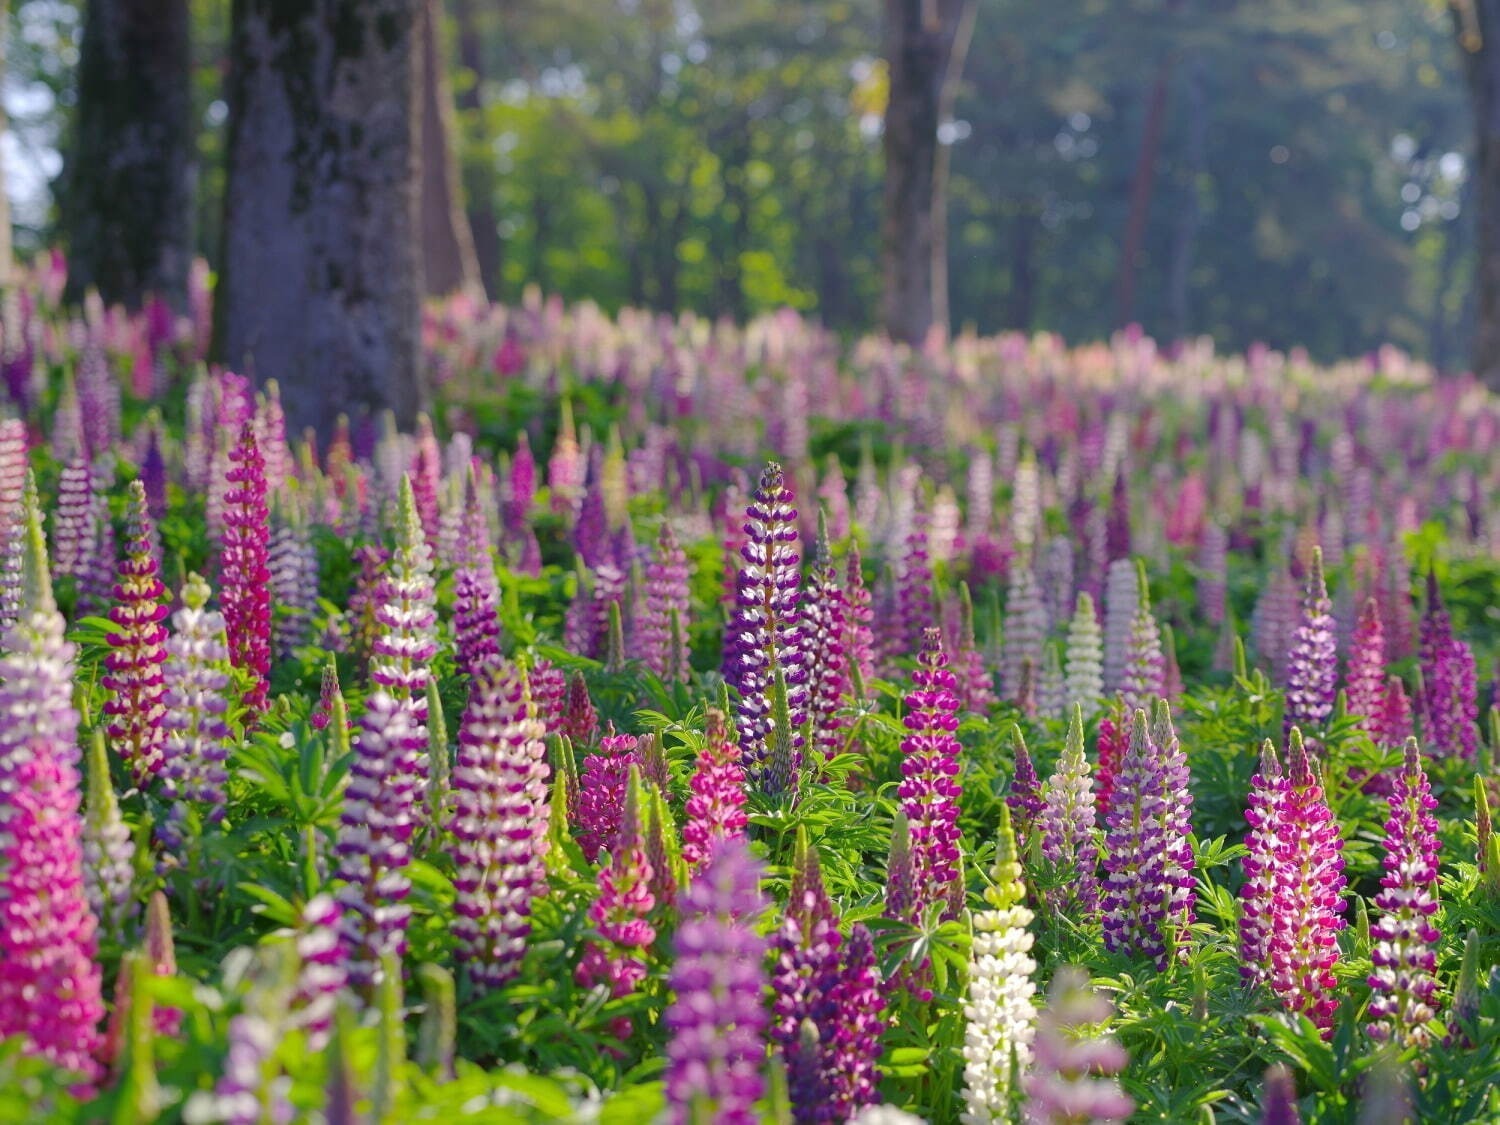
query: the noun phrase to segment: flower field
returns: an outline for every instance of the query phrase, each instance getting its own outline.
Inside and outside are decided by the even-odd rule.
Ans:
[[[62,310],[56,261],[9,296],[0,328],[0,1121],[261,1122],[1468,1122],[1500,1120],[1500,845],[1490,826],[1500,720],[1500,401],[1468,378],[1441,378],[1393,351],[1330,368],[1266,349],[1230,358],[1132,336],[1069,351],[1051,337],[963,337],[916,354],[872,338],[845,343],[789,312],[736,326],[533,300],[505,310],[455,298],[429,309],[423,335],[436,406],[410,430],[354,411],[332,436],[289,434],[277,389],[204,363],[212,303],[200,286],[190,313]]]

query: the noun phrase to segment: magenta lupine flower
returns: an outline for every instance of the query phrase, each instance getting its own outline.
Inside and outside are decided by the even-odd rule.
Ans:
[[[871,625],[873,614],[870,592],[864,582],[861,558],[857,544],[850,540],[846,563],[846,594],[848,610],[844,647],[850,670],[853,692],[868,694],[875,675],[874,637]]]
[[[310,717],[310,724],[316,730],[322,731],[328,727],[333,715],[335,697],[341,697],[342,694],[338,676],[337,665],[333,659],[329,659],[322,671],[319,699]]]
[[[111,649],[104,659],[105,673],[100,680],[109,695],[102,708],[109,719],[107,730],[112,747],[127,765],[137,786],[158,775],[164,763],[163,698],[166,629],[162,623],[170,611],[162,600],[167,593],[158,576],[158,562],[151,545],[151,522],[140,480],[129,482],[126,551],[120,567],[109,618],[115,628],[106,636]]]
[[[1099,852],[1095,834],[1095,804],[1089,764],[1085,754],[1081,707],[1075,703],[1072,709],[1066,744],[1045,790],[1038,826],[1040,833],[1042,855],[1065,880],[1063,885],[1047,890],[1048,904],[1057,915],[1086,919],[1097,913]]]
[[[341,935],[342,911],[333,895],[319,894],[304,903],[294,939],[299,964],[297,977],[288,1006],[289,1025],[306,1031],[310,1050],[321,1050],[327,1045],[334,1026],[339,996],[348,987],[347,956]]]
[[[689,784],[691,793],[686,802],[682,838],[682,858],[694,873],[706,862],[719,842],[742,837],[748,822],[745,812],[745,775],[740,763],[739,745],[724,713],[711,707],[707,713],[705,740],[699,752]]]
[[[640,764],[637,737],[626,734],[616,734],[612,726],[600,741],[598,752],[584,757],[576,808],[575,838],[587,859],[594,863],[602,851],[614,849],[617,836],[621,830],[627,798],[628,776],[632,767]]]
[[[1386,668],[1385,635],[1378,602],[1372,596],[1364,602],[1352,639],[1345,679],[1346,703],[1348,713],[1361,719],[1363,728],[1375,738],[1385,692]]]
[[[960,745],[954,733],[958,727],[955,677],[949,670],[938,629],[926,629],[913,680],[913,690],[905,697],[904,725],[908,733],[902,741],[902,780],[897,791],[910,828],[915,897],[904,920],[915,921],[932,905],[947,900],[951,883],[958,879],[959,848],[958,804],[962,789],[958,778]]]
[[[1127,713],[1139,708],[1149,708],[1154,700],[1164,696],[1166,691],[1166,663],[1159,626],[1152,611],[1144,565],[1138,567],[1136,612],[1132,621],[1120,683],[1120,692]]]
[[[285,417],[277,380],[271,379],[266,382],[263,393],[257,395],[254,416],[258,440],[266,462],[266,476],[269,493],[273,496],[280,492],[291,473],[292,458],[287,444]]]
[[[1321,549],[1315,548],[1305,588],[1300,618],[1287,659],[1285,729],[1289,732],[1292,726],[1322,728],[1332,713],[1336,696],[1337,650],[1336,626],[1324,579]]]
[[[566,674],[561,669],[544,660],[536,660],[529,669],[528,680],[531,698],[538,718],[543,722],[548,736],[562,734],[562,715],[567,686]]]
[[[1095,1125],[1113,1125],[1129,1119],[1135,1104],[1112,1078],[1128,1065],[1128,1053],[1112,1038],[1092,1032],[1113,1017],[1113,1004],[1093,990],[1085,972],[1071,965],[1056,972],[1048,994],[1048,1003],[1039,1016],[1032,1052],[1032,1064],[1021,1080],[1027,1099],[1021,1116],[1026,1125],[1071,1125],[1082,1121]]]
[[[682,921],[673,939],[675,958],[668,982],[675,998],[662,1018],[670,1036],[667,1046],[666,1093],[670,1125],[688,1125],[709,1119],[721,1125],[755,1125],[760,1120],[754,1106],[763,1093],[764,1033],[767,1021],[762,1001],[765,979],[762,966],[766,944],[755,930],[766,903],[759,890],[760,868],[742,841],[718,843],[711,857],[682,897]]]
[[[1001,667],[1001,687],[1006,698],[1014,702],[1021,699],[1025,666],[1029,660],[1031,666],[1033,691],[1036,672],[1040,669],[1047,625],[1039,591],[1030,567],[1024,560],[1018,559],[1012,563],[1005,610]]]
[[[441,519],[439,497],[442,469],[441,451],[435,435],[430,417],[423,412],[417,417],[413,459],[408,477],[413,494],[414,505],[430,548],[435,550]]]
[[[421,798],[417,783],[420,753],[426,738],[417,738],[412,702],[378,690],[369,697],[355,745],[337,845],[339,858],[337,899],[342,909],[342,936],[348,950],[350,981],[366,990],[380,982],[382,957],[390,953],[400,958],[406,949],[406,929],[411,912],[405,901],[411,886],[405,871],[411,856],[410,842]]]
[[[174,634],[166,643],[167,659],[164,671],[164,763],[160,773],[163,798],[168,802],[168,813],[155,830],[166,851],[165,863],[199,835],[198,827],[219,822],[224,816],[224,788],[231,733],[224,716],[228,708],[229,658],[223,615],[206,607],[211,593],[205,580],[192,573],[181,591],[182,608],[173,616]]]
[[[581,672],[575,671],[569,682],[563,708],[561,731],[577,749],[586,748],[593,743],[598,727],[598,715],[589,694],[586,680]]]
[[[1384,873],[1376,900],[1377,917],[1372,928],[1372,970],[1369,980],[1373,993],[1368,1010],[1368,1032],[1378,1041],[1395,1040],[1401,1048],[1429,1046],[1437,1016],[1436,949],[1441,936],[1431,919],[1438,909],[1438,858],[1437,823],[1431,812],[1436,807],[1415,738],[1406,742],[1403,768],[1396,776],[1388,801],[1390,816],[1386,823]]]
[[[1413,719],[1410,704],[1406,695],[1403,681],[1399,676],[1391,675],[1387,682],[1385,694],[1376,717],[1373,735],[1377,745],[1389,750],[1404,745],[1406,740],[1413,735]]]
[[[1105,945],[1109,950],[1152,959],[1163,970],[1180,921],[1179,895],[1182,883],[1191,877],[1182,867],[1186,844],[1177,829],[1177,817],[1169,792],[1169,766],[1162,749],[1151,737],[1145,711],[1135,711],[1130,736],[1110,795],[1103,861],[1106,874],[1102,903]]]
[[[221,596],[232,665],[247,671],[252,679],[243,701],[250,724],[256,722],[267,706],[271,657],[271,611],[269,561],[269,515],[263,462],[252,424],[244,423],[237,443],[228,456],[232,466],[224,477],[229,486],[224,498],[224,531],[220,554]]]
[[[725,679],[738,691],[738,729],[743,757],[754,783],[773,795],[795,789],[800,761],[806,690],[805,658],[799,611],[798,537],[793,493],[777,463],[769,462],[746,512],[743,564],[738,575],[735,611],[726,633],[725,654],[729,672]],[[789,730],[776,730],[773,699],[778,674],[785,685]]]
[[[932,586],[933,578],[928,540],[928,514],[919,507],[913,514],[910,529],[905,539],[898,578],[897,607],[902,652],[909,652],[921,645],[924,632],[935,624],[932,602]]]
[[[472,980],[483,989],[498,987],[518,973],[530,930],[531,900],[546,889],[545,855],[548,844],[548,770],[542,723],[529,717],[523,682],[513,666],[494,662],[481,668],[473,685],[460,729],[452,777],[453,808],[450,851],[455,865],[455,935],[458,959],[465,964]]]
[[[272,597],[275,605],[272,623],[272,636],[275,652],[282,658],[289,658],[295,649],[308,642],[318,597],[318,562],[305,519],[294,509],[290,515],[280,519],[271,539],[268,561]]]
[[[686,683],[691,675],[686,635],[691,612],[688,563],[669,522],[663,521],[652,557],[646,571],[644,611],[638,632],[638,645],[641,657],[646,666],[664,681]]]
[[[847,719],[838,713],[852,693],[844,645],[848,629],[848,606],[833,559],[825,521],[820,513],[820,529],[803,609],[804,642],[809,673],[808,710],[812,741],[826,760],[842,751]]]
[[[25,425],[20,419],[0,418],[0,632],[14,624],[21,606],[23,561],[25,541],[24,500],[27,477],[27,441]]]
[[[844,943],[841,975],[829,1002],[838,1019],[827,1054],[832,1075],[832,1103],[837,1121],[859,1114],[861,1109],[878,1101],[878,1062],[882,1054],[882,1040],[886,1026],[884,1015],[886,1004],[884,986],[871,933],[863,924],[855,923]]]
[[[574,979],[583,988],[604,984],[612,998],[626,996],[647,977],[645,954],[656,938],[656,930],[649,919],[655,903],[650,890],[653,874],[646,852],[641,812],[637,798],[642,788],[633,767],[627,780],[625,803],[618,834],[612,842],[610,863],[599,872],[599,894],[589,911],[589,919],[599,938],[588,940]],[[612,1023],[611,1032],[622,1042],[631,1034],[632,1020],[623,1016]]]
[[[1013,724],[1011,732],[1013,755],[1013,772],[1005,803],[1010,809],[1012,822],[1022,856],[1029,853],[1034,828],[1044,807],[1041,783],[1020,727]]]
[[[1107,811],[1114,785],[1114,780],[1128,740],[1128,735],[1117,712],[1112,710],[1100,717],[1097,739],[1096,798],[1096,808],[1101,819]]]
[[[535,500],[538,476],[536,463],[526,431],[522,430],[518,435],[516,451],[511,461],[508,483],[508,492],[503,507],[508,528],[514,531],[518,522],[523,523],[527,520]]]
[[[1257,807],[1252,829],[1263,834],[1256,844],[1257,864],[1253,884],[1246,883],[1246,902],[1254,901],[1254,926],[1241,942],[1249,956],[1264,956],[1267,960],[1251,967],[1250,979],[1264,980],[1290,1011],[1303,1013],[1328,1034],[1337,1005],[1333,967],[1338,957],[1337,932],[1344,927],[1342,842],[1298,729],[1293,727],[1288,753],[1289,767],[1285,777],[1263,776],[1264,802]]]
[[[100,1023],[104,1014],[99,966],[95,963],[96,923],[85,896],[79,783],[78,714],[72,707],[74,646],[64,640],[65,623],[54,602],[39,514],[33,505],[26,514],[22,604],[17,618],[0,641],[0,791],[7,795],[0,807],[0,1039],[20,1035],[24,1049],[92,1082],[99,1077]]]

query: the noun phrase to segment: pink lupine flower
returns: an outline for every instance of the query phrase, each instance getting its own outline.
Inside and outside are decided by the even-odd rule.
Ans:
[[[848,548],[845,586],[848,610],[844,647],[851,672],[851,691],[868,696],[875,674],[874,640],[871,624],[873,616],[870,592],[864,582],[861,559],[857,544],[851,541]]]
[[[221,594],[232,665],[248,671],[251,681],[243,701],[250,722],[256,722],[267,706],[271,657],[271,610],[269,560],[269,516],[264,465],[252,423],[244,423],[237,444],[228,456],[232,466],[224,477],[230,487],[224,496],[224,531],[220,554]]]
[[[831,758],[842,750],[847,719],[839,713],[851,691],[847,657],[844,646],[848,628],[848,605],[834,564],[825,521],[820,513],[820,528],[803,608],[804,640],[809,671],[808,710],[812,741],[825,758]]]
[[[689,581],[690,573],[685,553],[678,543],[669,521],[663,521],[653,555],[646,571],[645,605],[638,633],[640,655],[646,666],[664,681],[686,683],[691,674],[686,636],[691,611]]]
[[[958,800],[961,794],[957,714],[956,681],[948,666],[938,629],[926,629],[911,692],[905,698],[904,725],[908,733],[901,743],[903,779],[897,791],[909,825],[916,897],[910,907],[906,921],[920,917],[930,905],[946,901],[951,884],[958,879]]]
[[[582,776],[577,799],[574,835],[587,860],[594,862],[603,850],[614,851],[616,838],[620,831],[626,802],[629,771],[639,765],[638,740],[635,736],[615,734],[612,726],[600,742],[598,753],[586,755],[582,764]]]
[[[709,708],[707,715],[705,742],[699,753],[690,782],[691,794],[686,801],[682,855],[689,868],[696,870],[704,864],[719,841],[743,837],[748,821],[745,812],[745,775],[739,761],[739,746],[726,714],[715,708]]]
[[[1363,728],[1375,738],[1385,693],[1386,667],[1385,634],[1377,599],[1367,598],[1361,610],[1351,643],[1345,680],[1347,709],[1350,715],[1360,717]]]

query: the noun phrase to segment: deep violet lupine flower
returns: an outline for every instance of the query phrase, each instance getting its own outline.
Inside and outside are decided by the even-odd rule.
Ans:
[[[1346,704],[1349,715],[1359,717],[1365,730],[1375,738],[1385,692],[1386,668],[1386,650],[1384,629],[1377,599],[1366,598],[1353,634],[1345,678]]]
[[[1166,903],[1168,924],[1183,933],[1195,919],[1194,904],[1196,881],[1194,875],[1195,859],[1191,844],[1193,798],[1187,758],[1173,726],[1170,708],[1165,700],[1158,699],[1151,714],[1150,739],[1158,752],[1164,787],[1162,817],[1169,843],[1168,866],[1170,886]]]
[[[1324,579],[1321,549],[1315,548],[1304,592],[1301,615],[1287,659],[1286,700],[1284,723],[1287,731],[1293,727],[1322,728],[1332,713],[1336,695],[1337,673],[1337,628]]]
[[[1057,971],[1049,989],[1047,1003],[1039,1016],[1030,1071],[1021,1079],[1027,1100],[1021,1115],[1026,1125],[1076,1125],[1082,1121],[1095,1125],[1113,1125],[1127,1121],[1135,1105],[1113,1078],[1127,1066],[1128,1054],[1114,1039],[1087,1031],[1105,1023],[1113,1016],[1113,1004],[1091,988],[1086,972],[1070,965]]]
[[[151,545],[151,522],[140,480],[129,483],[126,552],[120,566],[109,619],[115,628],[106,636],[111,650],[104,658],[105,673],[100,679],[108,694],[102,709],[109,718],[107,730],[112,748],[129,767],[137,786],[160,774],[164,761],[162,720],[165,713],[163,670],[167,632],[162,622],[170,612],[162,600],[167,593],[158,576],[158,562]]]
[[[1253,887],[1246,885],[1256,902],[1256,918],[1269,914],[1269,934],[1252,934],[1251,953],[1259,955],[1258,943],[1263,941],[1267,960],[1252,976],[1263,979],[1290,1011],[1304,1013],[1329,1035],[1338,1002],[1334,992],[1336,981],[1332,968],[1338,957],[1337,932],[1346,925],[1341,915],[1345,911],[1342,842],[1317,775],[1309,761],[1299,729],[1293,728],[1289,743],[1287,772],[1283,778],[1266,777],[1267,798],[1253,827],[1268,833],[1260,847],[1270,853],[1263,872],[1257,871]]]
[[[689,868],[696,872],[707,860],[719,841],[742,838],[748,821],[745,812],[745,775],[739,761],[739,746],[724,712],[711,707],[707,713],[705,741],[699,752],[689,784],[691,793],[686,802],[682,838],[682,855]]]
[[[691,610],[689,581],[690,575],[686,554],[678,543],[669,521],[663,521],[651,559],[646,569],[644,610],[637,634],[640,656],[647,667],[664,681],[686,683],[691,674],[685,637]]]
[[[1136,613],[1132,621],[1120,683],[1120,691],[1127,713],[1136,709],[1149,707],[1154,699],[1164,696],[1166,689],[1166,663],[1159,626],[1152,611],[1144,565],[1138,564]]]
[[[649,919],[656,904],[650,890],[653,874],[645,848],[643,817],[638,801],[642,790],[637,769],[632,765],[626,786],[625,803],[618,833],[612,844],[610,863],[599,872],[599,893],[587,916],[599,938],[587,941],[574,979],[584,989],[603,984],[615,999],[630,994],[645,978],[648,972],[644,956],[656,938],[656,929]],[[612,1023],[612,1033],[622,1042],[630,1037],[633,1024],[630,1017],[622,1017]]]
[[[1044,807],[1041,783],[1019,724],[1012,724],[1011,741],[1013,756],[1013,769],[1011,782],[1005,799],[1023,855],[1029,852],[1035,826]]]
[[[22,592],[22,572],[25,538],[24,500],[27,478],[27,442],[25,424],[21,419],[3,418],[0,422],[0,632],[13,626],[20,609]]]
[[[809,676],[808,705],[809,722],[813,743],[825,758],[831,758],[842,749],[847,719],[838,713],[851,692],[847,658],[844,647],[848,628],[848,606],[833,559],[824,516],[820,512],[819,529],[808,586],[803,604],[803,630]]]
[[[836,1114],[847,1117],[878,1101],[877,1065],[882,1053],[882,1039],[886,1026],[884,1015],[886,1001],[872,936],[863,924],[855,923],[844,943],[840,978],[830,999],[838,1020],[827,1055],[833,1076],[832,1102]]]
[[[404,955],[410,908],[404,901],[411,888],[405,869],[411,857],[410,841],[418,813],[417,758],[426,741],[415,738],[411,702],[378,689],[367,701],[355,747],[337,845],[339,858],[337,899],[342,909],[342,936],[348,950],[350,981],[365,990],[380,983],[382,957]]]
[[[182,607],[173,615],[174,633],[166,643],[167,661],[164,671],[164,763],[161,773],[162,794],[168,803],[168,812],[156,829],[166,853],[162,862],[177,862],[181,849],[199,837],[198,827],[219,822],[224,814],[224,788],[231,733],[224,716],[228,708],[229,658],[223,615],[206,608],[211,592],[206,582],[198,575],[190,573],[181,594]]]
[[[954,733],[958,726],[955,676],[948,669],[939,629],[927,629],[913,676],[913,690],[906,695],[903,723],[908,733],[902,740],[902,780],[897,791],[909,826],[915,896],[905,920],[914,921],[931,905],[947,900],[950,885],[958,878],[958,803],[962,790],[958,777],[960,745]]]
[[[1064,749],[1043,794],[1044,805],[1039,817],[1042,856],[1066,882],[1045,892],[1048,906],[1060,916],[1088,919],[1098,911],[1098,873],[1099,853],[1095,833],[1095,802],[1089,764],[1085,755],[1082,709],[1074,703]]]
[[[598,715],[589,693],[586,679],[580,671],[575,671],[568,683],[561,722],[561,733],[570,740],[576,750],[591,746],[598,731]]]
[[[989,908],[975,913],[965,1001],[964,1088],[965,1111],[961,1116],[964,1125],[981,1125],[1011,1121],[1011,1068],[1024,1072],[1030,1059],[1036,1016],[1033,1000],[1036,963],[1031,954],[1033,939],[1027,928],[1034,916],[1025,905],[1026,890],[1008,809],[1002,806],[991,886],[983,893]]]
[[[224,530],[220,553],[221,597],[232,665],[248,671],[251,681],[243,701],[250,722],[255,722],[267,706],[271,652],[271,610],[269,562],[269,519],[264,463],[251,422],[244,423],[237,443],[228,455],[231,465],[224,478],[229,486],[224,496]]]
[[[762,966],[766,944],[755,930],[766,903],[759,890],[760,867],[741,840],[721,841],[682,897],[682,921],[673,939],[675,958],[668,982],[675,997],[662,1019],[668,1031],[666,1083],[667,1112],[670,1125],[687,1125],[710,1120],[720,1125],[755,1125],[760,1119],[753,1106],[763,1093],[764,1033],[767,1019],[762,1000],[765,978]]]
[[[349,598],[345,616],[352,624],[352,650],[361,667],[367,669],[378,629],[376,614],[382,598],[384,582],[384,571],[389,561],[389,554],[383,547],[373,544],[365,544],[353,549],[352,558],[359,567]]]
[[[1180,920],[1175,915],[1177,890],[1184,874],[1180,867],[1185,841],[1176,837],[1173,811],[1168,799],[1168,767],[1161,748],[1151,738],[1145,711],[1135,711],[1130,737],[1115,780],[1106,817],[1107,826],[1103,862],[1106,873],[1102,902],[1105,948],[1132,956],[1152,959],[1161,970],[1168,961],[1169,942]]]
[[[800,761],[806,690],[805,656],[799,611],[798,535],[793,493],[777,463],[769,462],[746,512],[743,562],[738,575],[735,611],[726,633],[727,680],[739,693],[737,725],[744,759],[754,783],[772,795],[794,790]],[[774,699],[778,675],[785,686],[788,729],[777,730]]]
[[[1429,571],[1426,611],[1422,620],[1419,656],[1423,678],[1421,694],[1417,701],[1427,742],[1435,756],[1473,759],[1477,752],[1477,671],[1472,649],[1454,637],[1449,616],[1443,604],[1435,575]]]
[[[875,674],[874,638],[871,624],[873,616],[870,590],[865,586],[860,554],[857,544],[850,540],[846,561],[845,586],[848,608],[847,629],[844,647],[850,671],[851,690],[857,703],[867,696]]]
[[[483,989],[497,987],[518,973],[529,931],[532,899],[546,890],[545,854],[548,846],[548,770],[542,723],[529,715],[524,685],[514,666],[492,662],[478,671],[461,725],[452,776],[453,809],[450,851],[455,865],[455,935],[458,959],[465,964],[474,983]]]
[[[628,777],[631,768],[640,764],[637,737],[626,734],[616,734],[611,725],[606,735],[601,738],[597,753],[587,755],[582,764],[582,773],[575,811],[574,836],[585,856],[592,864],[603,850],[613,851],[622,825],[627,798]]]
[[[1388,800],[1390,816],[1386,823],[1384,872],[1375,902],[1378,915],[1372,929],[1372,972],[1368,980],[1373,992],[1368,1011],[1368,1032],[1379,1041],[1395,1040],[1400,1047],[1425,1047],[1431,1043],[1437,1012],[1436,948],[1441,936],[1432,919],[1438,908],[1438,858],[1437,823],[1431,812],[1436,806],[1415,739],[1406,741],[1404,761]]]
[[[40,515],[30,503],[25,518],[22,600],[17,619],[0,640],[0,789],[7,797],[0,805],[0,1039],[20,1035],[24,1049],[92,1082],[99,1077],[100,1022],[104,1015],[100,970],[96,962],[96,922],[85,895],[78,767],[78,713],[72,708],[74,646],[64,640],[65,624],[53,598]]]
[[[1092,716],[1100,707],[1104,694],[1103,667],[1103,642],[1093,600],[1087,592],[1079,593],[1076,609],[1069,626],[1066,644],[1066,666],[1064,687],[1065,703],[1070,706],[1076,704],[1081,707],[1085,716]]]

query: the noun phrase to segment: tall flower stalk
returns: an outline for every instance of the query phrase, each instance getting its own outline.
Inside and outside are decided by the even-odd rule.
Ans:
[[[1287,690],[1284,722],[1288,733],[1293,726],[1320,730],[1331,716],[1335,701],[1337,678],[1337,628],[1325,583],[1321,550],[1315,547],[1304,593],[1300,618],[1287,661]]]
[[[911,692],[905,698],[902,780],[897,790],[910,828],[910,842],[916,892],[907,920],[916,920],[930,905],[947,900],[950,886],[959,876],[958,802],[962,789],[958,778],[960,745],[954,733],[958,726],[955,676],[950,672],[938,629],[926,629]]]
[[[745,776],[739,760],[739,747],[724,711],[711,707],[707,713],[705,739],[699,752],[689,784],[691,792],[686,802],[682,852],[684,862],[695,871],[703,865],[721,841],[743,838],[748,821],[745,811]]]
[[[1087,919],[1097,914],[1099,849],[1095,836],[1095,805],[1090,768],[1085,755],[1081,705],[1074,703],[1065,747],[1043,794],[1044,806],[1040,814],[1041,852],[1059,881],[1045,892],[1049,908],[1060,916]]]
[[[265,466],[252,422],[246,422],[229,456],[231,466],[224,477],[229,487],[224,495],[223,534],[220,556],[222,602],[232,665],[247,671],[250,683],[242,700],[250,722],[256,722],[267,707],[271,658],[271,609],[269,559],[269,519]]]

